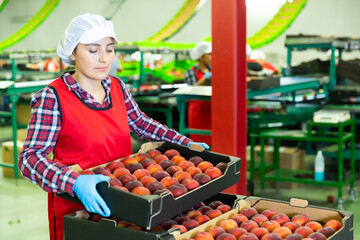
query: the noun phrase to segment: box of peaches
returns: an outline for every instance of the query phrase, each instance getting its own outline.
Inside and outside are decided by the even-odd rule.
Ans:
[[[353,240],[353,213],[312,206],[308,206],[307,201],[298,199],[292,199],[288,202],[255,197],[249,197],[219,193],[208,199],[201,202],[154,227],[149,231],[133,223],[114,217],[105,218],[97,214],[93,214],[82,211],[65,216],[64,221],[66,240],[91,239],[105,239],[109,240],[122,239],[177,240],[294,240],[302,239],[313,240],[329,239],[334,240]]]
[[[110,182],[102,182],[97,185],[97,190],[110,208],[112,216],[123,219],[149,230],[181,212],[239,182],[241,162],[239,158],[204,150],[201,146],[195,145],[188,147],[165,142],[154,143],[150,142],[142,145],[138,153],[89,169],[81,169],[78,165],[70,167],[81,174],[103,174],[111,177]],[[80,200],[65,193],[58,196],[81,204]]]

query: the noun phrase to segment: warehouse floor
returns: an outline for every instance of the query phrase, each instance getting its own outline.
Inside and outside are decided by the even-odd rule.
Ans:
[[[47,193],[35,185],[23,179],[17,180],[3,177],[0,172],[0,233],[1,239],[12,240],[22,239],[31,240],[42,240],[49,239],[48,234],[47,207]],[[288,201],[291,197],[307,199],[311,205],[328,207],[331,208],[336,208],[336,202],[332,203],[327,203],[327,196],[332,195],[337,196],[337,190],[333,187],[322,187],[314,185],[302,185],[293,190],[287,189],[281,189],[279,193],[274,189],[268,186],[265,190],[264,197],[272,199],[278,199]],[[360,213],[360,202],[359,198],[355,203],[350,202],[347,194],[348,186],[344,187],[344,210],[349,211],[354,213],[354,240],[360,240],[360,220],[358,216]],[[7,127],[0,127],[0,142],[11,139],[11,129]],[[360,173],[357,171],[355,186],[358,191],[360,188]],[[255,186],[255,195],[259,195],[259,187]],[[0,161],[2,155],[0,150]]]

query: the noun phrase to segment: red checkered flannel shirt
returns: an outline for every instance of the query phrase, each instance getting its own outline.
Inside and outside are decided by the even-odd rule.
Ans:
[[[47,158],[48,154],[53,151],[57,141],[61,127],[60,113],[56,96],[51,88],[46,87],[35,94],[31,102],[32,112],[28,127],[26,139],[22,151],[19,156],[19,167],[24,177],[34,183],[38,185],[48,192],[67,192],[73,196],[73,185],[76,179],[79,174],[74,172],[67,166],[53,161]],[[191,141],[189,138],[185,137],[148,117],[141,111],[123,82],[119,80],[124,91],[124,99],[127,112],[129,127],[130,131],[135,133],[139,136],[148,140],[159,141],[165,141],[179,144],[186,145]],[[61,76],[67,86],[69,91],[73,91],[76,94],[88,104],[97,108],[105,108],[110,104],[110,100],[109,96],[111,79],[108,77],[101,82],[106,92],[106,97],[102,104],[98,103],[91,95],[81,88],[75,80],[68,72]]]

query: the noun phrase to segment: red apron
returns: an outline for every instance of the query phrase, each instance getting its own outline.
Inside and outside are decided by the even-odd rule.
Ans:
[[[132,154],[130,135],[128,124],[126,108],[120,83],[114,77],[112,80],[110,93],[111,103],[108,108],[97,109],[88,106],[72,92],[69,90],[61,78],[59,78],[49,85],[57,92],[58,101],[62,116],[62,124],[58,140],[54,149],[54,161],[70,166],[70,165],[79,164],[83,170]],[[58,197],[53,193],[48,193],[48,214],[49,220],[50,240],[59,240],[64,238],[64,233],[63,216],[84,208],[82,206]]]
[[[211,130],[211,101],[194,100],[190,100],[192,101],[189,101],[188,112],[188,122],[189,128],[197,129],[210,130]],[[208,135],[190,134],[190,138],[195,142],[204,142],[208,144],[209,145],[211,145],[211,136]],[[192,69],[195,73],[197,77],[197,81],[199,81],[204,75],[205,74],[196,68],[194,66]]]

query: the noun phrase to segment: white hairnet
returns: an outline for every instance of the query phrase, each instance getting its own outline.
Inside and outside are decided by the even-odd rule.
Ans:
[[[251,53],[252,53],[252,49],[250,45],[248,43],[246,46],[246,56],[249,57],[250,57]]]
[[[71,64],[70,56],[76,47],[79,43],[86,44],[92,43],[105,37],[112,37],[117,45],[118,41],[114,31],[112,22],[105,19],[103,16],[91,14],[87,13],[89,14],[80,15],[74,18],[69,24],[60,40],[58,44],[57,52],[64,62]]]
[[[200,59],[203,55],[207,53],[211,53],[212,51],[212,44],[210,42],[204,41],[199,43],[190,51],[190,55],[191,59],[196,60]]]
[[[255,50],[253,51],[252,51],[250,55],[250,59],[260,59],[265,60],[266,58],[265,53],[259,50]]]

